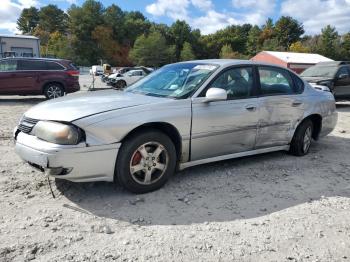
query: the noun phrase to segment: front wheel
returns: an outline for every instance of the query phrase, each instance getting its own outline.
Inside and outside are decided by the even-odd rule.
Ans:
[[[313,128],[313,123],[311,120],[307,119],[308,120],[305,120],[300,124],[295,132],[295,133],[290,146],[290,153],[297,156],[301,156],[306,155],[309,151],[311,144],[312,140]]]
[[[135,135],[123,142],[122,146],[118,153],[118,157],[116,165],[115,174],[116,179],[123,187],[132,192],[137,193],[147,193],[158,189],[164,185],[171,175],[175,172],[176,160],[176,152],[175,147],[170,138],[163,133],[152,129],[145,132]]]

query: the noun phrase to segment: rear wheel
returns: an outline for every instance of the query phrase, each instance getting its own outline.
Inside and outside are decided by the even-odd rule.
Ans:
[[[126,86],[127,85],[125,81],[121,80],[120,80],[118,81],[117,81],[115,85],[116,87],[116,88],[120,89],[124,89]]]
[[[136,193],[144,193],[156,190],[163,186],[172,174],[174,173],[176,164],[176,151],[174,145],[168,136],[156,130],[151,129],[141,134],[135,135],[125,141],[122,146],[118,154],[115,173],[116,180],[125,188],[130,191]]]
[[[305,120],[300,124],[295,132],[294,136],[291,143],[290,149],[290,153],[297,156],[301,156],[306,155],[309,151],[311,144],[312,140],[313,128],[314,128],[313,123],[310,119],[306,119],[308,120]]]
[[[47,99],[52,99],[56,98],[61,97],[64,95],[64,91],[63,87],[59,84],[55,83],[51,83],[47,84],[44,90],[44,95],[45,95]]]

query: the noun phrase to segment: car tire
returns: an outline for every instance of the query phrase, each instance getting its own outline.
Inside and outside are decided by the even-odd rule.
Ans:
[[[133,135],[124,141],[118,153],[115,170],[115,182],[119,183],[120,185],[131,192],[140,194],[150,192],[161,188],[175,171],[176,163],[177,159],[175,146],[169,137],[163,133],[155,129],[148,129],[147,131]]]
[[[302,156],[306,155],[309,151],[312,140],[313,128],[314,128],[313,123],[310,119],[306,119],[298,126],[296,130],[290,146],[290,153],[296,156]]]
[[[50,83],[46,85],[44,89],[44,94],[47,99],[52,99],[56,98],[61,97],[64,95],[64,89],[61,84],[55,83]]]
[[[124,89],[127,85],[125,81],[121,80],[120,80],[115,83],[115,87],[118,89]]]

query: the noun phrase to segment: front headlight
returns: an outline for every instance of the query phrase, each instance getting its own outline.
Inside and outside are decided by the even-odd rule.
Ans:
[[[52,143],[64,145],[74,145],[79,143],[82,137],[82,131],[76,127],[71,125],[59,123],[60,122],[43,121],[39,121],[34,127],[31,133],[38,138]]]
[[[326,86],[330,88],[332,85],[332,81],[328,80],[324,80],[326,81],[321,81],[317,82],[318,85],[322,85]]]

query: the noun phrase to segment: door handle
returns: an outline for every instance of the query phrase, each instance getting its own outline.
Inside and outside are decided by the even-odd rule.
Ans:
[[[302,102],[300,101],[293,101],[292,106],[295,107],[302,105]]]
[[[255,111],[256,110],[256,106],[254,105],[246,105],[245,108],[246,110],[251,111]]]

